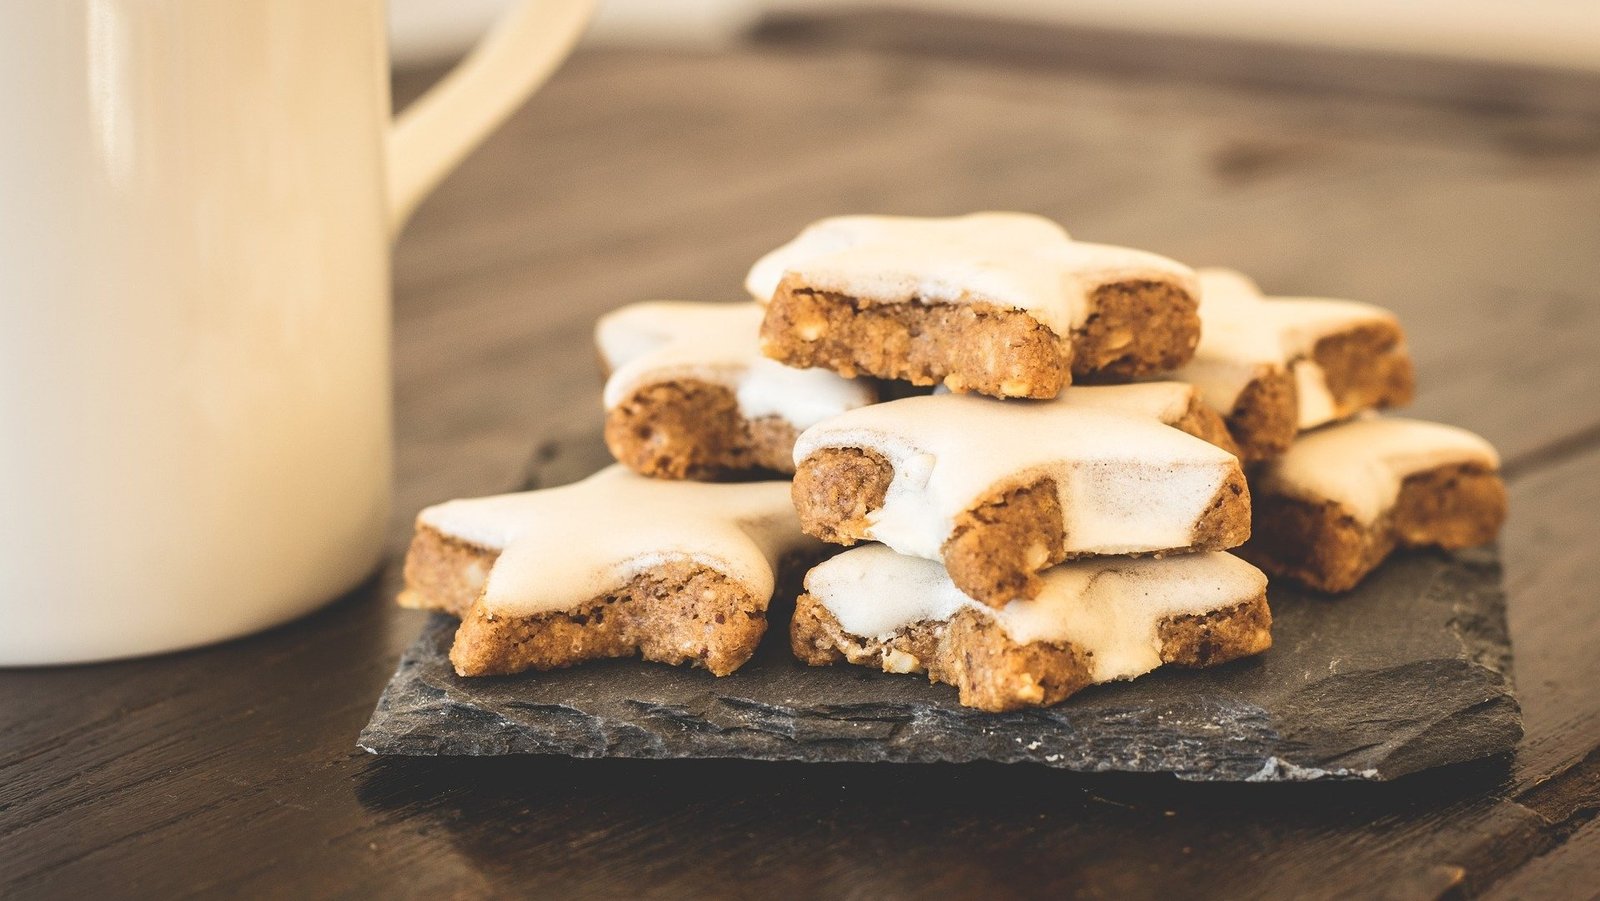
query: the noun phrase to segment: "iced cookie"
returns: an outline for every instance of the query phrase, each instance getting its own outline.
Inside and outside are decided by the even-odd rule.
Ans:
[[[1193,360],[1170,376],[1197,385],[1212,406],[1223,413],[1245,460],[1264,459],[1286,451],[1298,431],[1348,417],[1359,411],[1409,403],[1414,389],[1413,367],[1398,320],[1385,309],[1357,301],[1294,297],[1265,297],[1250,279],[1230,269],[1200,270],[1202,332]]]
[[[1198,288],[1192,271],[1178,263],[1144,251],[1075,241],[1049,219],[1018,213],[981,213],[951,218],[848,216],[822,220],[756,263],[745,283],[754,298],[768,304],[760,341],[765,354],[793,366],[829,368],[849,377],[861,374],[1002,397],[1051,398],[1075,377],[1124,378],[1175,369],[1190,358],[1199,335]]]
[[[937,563],[896,554],[884,545],[869,545],[838,555],[810,570],[791,627],[791,646],[797,658],[814,666],[846,661],[897,673],[926,672],[930,680],[956,686],[961,704],[995,712],[1057,703],[1088,685],[1138,677],[1164,664],[1208,666],[1263,652],[1271,646],[1271,616],[1266,597],[1266,577],[1254,567],[1230,554],[1214,552],[1164,558],[1096,558],[1062,564],[1042,574],[1042,589],[1034,599],[1014,601],[997,610],[974,602],[955,586]]]
[[[401,605],[449,612],[462,618],[450,656],[458,675],[495,675],[568,666],[589,659],[639,654],[647,660],[701,666],[720,676],[733,672],[751,656],[766,627],[766,613],[780,563],[814,559],[820,545],[801,534],[785,481],[715,484],[651,480],[614,465],[580,482],[558,488],[449,502],[422,510],[406,560]]]
[[[1252,478],[1255,523],[1253,537],[1240,553],[1272,574],[1290,577],[1320,591],[1341,592],[1353,588],[1397,547],[1462,548],[1492,541],[1507,515],[1507,497],[1494,448],[1476,435],[1455,427],[1409,419],[1371,417],[1330,426],[1302,435],[1285,454],[1269,462]]]
[[[763,309],[757,304],[656,301],[628,305],[601,318],[596,327],[596,343],[609,376],[604,390],[605,440],[614,457],[637,472],[655,477],[709,479],[757,470],[793,472],[792,447],[799,432],[818,421],[876,400],[872,383],[853,381],[823,369],[793,369],[762,356],[757,343]]]
[[[1148,417],[1056,401],[1030,402],[948,394],[904,399],[851,411],[806,430],[796,443],[794,498],[805,531],[838,545],[877,540],[904,554],[943,562],[955,584],[971,596],[994,606],[1039,593],[1038,572],[1071,557],[1222,549],[1238,545],[1249,536],[1250,499],[1238,459],[1229,452]]]

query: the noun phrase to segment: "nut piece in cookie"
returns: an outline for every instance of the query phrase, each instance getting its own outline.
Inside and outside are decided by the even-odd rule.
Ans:
[[[847,661],[897,673],[926,672],[930,680],[956,686],[962,705],[993,711],[1055,704],[1088,685],[1138,677],[1164,664],[1208,666],[1263,652],[1271,646],[1271,616],[1266,597],[1266,578],[1258,569],[1229,554],[1214,552],[1165,558],[1095,558],[1064,564],[1044,572],[1039,596],[996,609],[977,604],[955,587],[936,563],[896,554],[883,545],[866,545],[819,564],[807,576],[791,628],[791,647],[797,658],[814,666]]]
[[[956,586],[992,607],[1040,592],[1039,572],[1066,559],[1091,555],[1155,554],[1234,547],[1249,537],[1250,498],[1239,460],[1231,453],[1149,417],[1060,400],[1032,402],[947,394],[903,399],[854,410],[806,430],[797,443],[794,500],[806,532],[839,545],[875,539],[904,554],[943,562]]]
[[[750,294],[768,306],[760,337],[765,354],[790,365],[827,368],[848,376],[861,374],[1002,397],[1051,398],[1075,378],[1124,379],[1173,369],[1189,360],[1199,336],[1196,281],[1190,269],[1158,255],[1132,249],[1077,242],[1051,220],[1021,213],[979,213],[953,218],[846,216],[821,220],[756,263],[745,282]]]
[[[1255,532],[1240,553],[1273,575],[1284,575],[1323,592],[1342,592],[1353,588],[1397,547],[1432,546],[1449,549],[1479,545],[1494,539],[1507,514],[1507,497],[1495,449],[1478,436],[1455,427],[1409,419],[1374,416],[1325,427],[1302,435],[1286,453],[1264,465],[1252,480]]]
[[[401,605],[449,612],[462,618],[450,656],[458,675],[495,675],[568,666],[589,659],[639,654],[647,660],[701,666],[720,676],[731,673],[748,660],[764,632],[780,559],[819,547],[801,533],[789,497],[789,484],[781,481],[722,484],[650,480],[615,465],[583,481],[558,488],[450,502],[422,510],[406,561]]]
[[[763,311],[758,304],[657,301],[628,305],[599,319],[595,340],[608,375],[604,393],[606,442],[614,457],[635,471],[659,478],[711,479],[762,470],[792,473],[792,448],[798,432],[823,419],[876,400],[872,383],[847,379],[824,369],[792,369],[761,355],[757,342]]]
[[[1202,334],[1193,359],[1169,377],[1198,385],[1209,403],[1224,415],[1245,460],[1261,460],[1285,451],[1298,431],[1348,417],[1360,411],[1406,404],[1414,391],[1414,371],[1400,324],[1391,312],[1367,303],[1323,298],[1263,296],[1252,280],[1235,270],[1200,269]]]

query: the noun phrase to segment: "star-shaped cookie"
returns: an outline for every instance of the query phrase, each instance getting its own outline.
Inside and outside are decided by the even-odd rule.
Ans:
[[[602,317],[596,325],[596,344],[609,374],[604,393],[606,443],[616,459],[640,473],[654,477],[712,479],[757,470],[792,473],[792,446],[800,431],[828,417],[876,401],[876,386],[869,381],[848,379],[823,369],[794,369],[767,358],[759,352],[758,335],[763,312],[758,304],[653,301],[628,305]]]
[[[1396,417],[1368,416],[1316,429],[1301,436],[1286,453],[1266,463],[1251,479],[1255,495],[1254,536],[1240,553],[1275,576],[1285,576],[1322,591],[1341,592],[1353,588],[1397,547],[1466,548],[1491,541],[1506,518],[1507,498],[1495,449],[1478,435],[1453,426]]]
[[[1038,572],[1066,559],[1091,555],[1158,554],[1234,547],[1249,537],[1249,495],[1239,461],[1233,454],[1150,417],[1056,400],[1031,402],[947,394],[903,399],[853,410],[806,430],[796,444],[795,504],[806,532],[838,544],[876,539],[903,554],[942,561],[955,584],[970,596],[995,607],[1039,592]]]
[[[402,605],[450,612],[463,618],[450,657],[460,675],[490,675],[567,666],[588,659],[639,654],[648,660],[701,666],[720,676],[733,672],[750,657],[766,627],[765,613],[784,560],[813,554],[821,545],[801,534],[787,481],[714,484],[647,479],[614,465],[582,481],[558,488],[447,502],[421,511],[406,562]]]
[[[1167,377],[1195,384],[1225,419],[1246,460],[1260,460],[1286,451],[1298,431],[1348,417],[1359,411],[1408,403],[1414,389],[1413,367],[1398,319],[1384,308],[1356,301],[1305,297],[1266,297],[1249,277],[1232,270],[1211,268],[1200,270],[1202,334],[1193,359]]]
[[[822,220],[754,264],[746,288],[768,308],[761,332],[763,352],[789,365],[827,367],[848,376],[862,374],[1003,397],[1052,398],[1075,377],[1124,378],[1173,369],[1189,359],[1198,336],[1197,285],[1189,268],[1150,252],[1076,241],[1050,220],[1022,213],[981,213],[951,218],[847,216]]]
[[[1261,652],[1271,646],[1271,615],[1266,596],[1266,578],[1257,568],[1225,552],[1207,552],[1164,558],[1097,557],[1066,563],[1043,572],[1039,596],[997,609],[978,604],[960,592],[937,563],[896,554],[886,546],[870,544],[833,557],[810,570],[791,625],[791,648],[798,659],[815,666],[847,661],[897,673],[926,672],[931,680],[957,686],[961,704],[992,711],[1055,704],[1090,684],[1135,678],[1163,665],[1210,666]]]

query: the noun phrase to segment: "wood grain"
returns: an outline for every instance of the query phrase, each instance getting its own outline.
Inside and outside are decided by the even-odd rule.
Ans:
[[[420,617],[393,607],[394,565],[324,612],[265,634],[201,651],[98,667],[0,672],[0,894],[12,897],[227,895],[870,896],[1433,896],[1494,890],[1505,897],[1572,897],[1592,889],[1600,790],[1600,659],[1593,652],[1600,516],[1600,253],[1600,120],[1580,86],[1557,76],[1385,61],[1376,71],[1429,86],[1427,91],[1388,91],[1358,59],[1306,64],[1317,76],[1277,80],[1259,63],[1240,76],[1193,63],[1194,44],[1144,45],[1151,66],[1125,54],[1073,55],[1082,38],[847,16],[769,28],[759,42],[727,52],[593,51],[580,56],[424,206],[397,249],[395,354],[399,475],[390,546],[398,554],[416,508],[436,500],[511,488],[544,437],[594,430],[600,404],[588,329],[599,311],[645,297],[735,297],[748,262],[817,216],[846,210],[921,213],[1021,207],[1057,217],[1083,238],[1145,246],[1197,264],[1235,264],[1276,292],[1348,295],[1392,306],[1408,326],[1422,378],[1415,413],[1478,429],[1506,452],[1513,478],[1512,518],[1503,541],[1527,738],[1515,757],[1382,786],[1276,787],[1242,791],[1126,777],[1075,777],[1023,767],[875,767],[555,760],[378,761],[356,751],[352,741]],[[429,76],[402,78],[397,93],[413,96]]]

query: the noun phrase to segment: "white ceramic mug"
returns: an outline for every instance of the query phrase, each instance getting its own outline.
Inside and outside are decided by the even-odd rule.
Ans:
[[[0,380],[0,666],[80,662],[160,652],[238,636],[304,614],[363,580],[380,557],[391,491],[389,244],[419,199],[558,65],[585,26],[593,0],[534,0],[517,5],[461,66],[391,125],[383,0],[4,0],[0,10]]]

